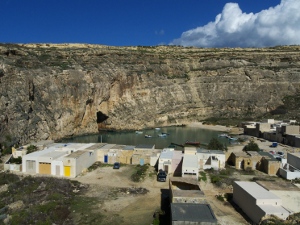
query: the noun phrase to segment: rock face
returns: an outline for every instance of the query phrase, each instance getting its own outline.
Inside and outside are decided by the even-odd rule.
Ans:
[[[94,133],[101,129],[139,129],[146,127],[173,125],[183,124],[192,121],[198,121],[211,117],[253,117],[274,110],[284,104],[283,97],[295,95],[300,91],[300,47],[296,46],[259,49],[205,49],[170,46],[146,47],[114,47],[94,45],[66,44],[57,45],[41,44],[16,45],[2,44],[0,48],[0,135],[10,134],[22,143],[32,140],[58,139],[63,137],[88,133]]]

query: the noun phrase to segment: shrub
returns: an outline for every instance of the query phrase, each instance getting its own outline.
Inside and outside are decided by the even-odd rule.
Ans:
[[[9,147],[5,148],[3,151],[3,155],[8,155],[12,154],[12,149]]]
[[[200,175],[198,179],[199,181],[203,180],[205,183],[207,181],[207,177],[205,172],[204,171],[200,171]]]
[[[38,148],[34,145],[29,145],[27,148],[27,154],[31,153],[37,150]]]
[[[256,144],[253,140],[249,140],[251,141],[245,146],[244,145],[243,151],[260,151],[260,149],[257,144],[257,142]]]
[[[22,162],[22,157],[19,156],[18,158],[11,157],[10,162],[11,163],[17,164],[21,164]]]
[[[225,151],[223,150],[227,151],[227,149],[226,145],[224,145],[216,138],[212,138],[209,143],[207,147],[208,149],[213,150],[221,150]]]
[[[135,182],[139,182],[139,181],[143,180],[146,174],[147,168],[148,170],[149,165],[146,164],[142,166],[141,165],[137,165],[136,168],[135,174],[134,172],[133,175],[132,173],[131,180]]]

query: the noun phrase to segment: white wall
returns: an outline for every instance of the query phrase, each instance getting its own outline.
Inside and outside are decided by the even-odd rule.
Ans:
[[[60,172],[59,176],[64,176],[64,167],[62,159],[61,161],[59,160],[53,160],[51,163],[51,173],[52,175],[56,175],[56,166],[59,166],[60,168]]]

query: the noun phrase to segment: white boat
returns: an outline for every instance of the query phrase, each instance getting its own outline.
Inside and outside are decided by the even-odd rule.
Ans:
[[[238,140],[238,138],[234,138],[234,137],[227,136],[227,137],[230,141],[234,141]]]
[[[142,131],[135,131],[136,134],[142,134],[144,132]]]
[[[229,136],[225,133],[221,134],[219,134],[218,137],[227,137]]]
[[[168,135],[164,133],[162,133],[157,135],[160,137],[166,137]]]
[[[159,130],[161,129],[157,127],[156,129],[155,127],[155,130]]]
[[[147,134],[146,133],[145,138],[152,138],[152,136]]]

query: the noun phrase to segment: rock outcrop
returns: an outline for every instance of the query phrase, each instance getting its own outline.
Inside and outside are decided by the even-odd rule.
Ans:
[[[298,95],[300,88],[300,46],[279,47],[260,49],[213,49],[187,48],[172,46],[142,47],[113,47],[96,45],[66,44],[57,45],[51,44],[35,44],[21,45],[1,44],[0,52],[0,135],[4,136],[8,134],[18,139],[22,143],[32,140],[58,139],[67,136],[98,132],[98,129],[140,129],[144,127],[150,127],[182,124],[193,121],[199,121],[211,117],[254,117],[275,110],[284,104],[283,99],[287,96]]]

